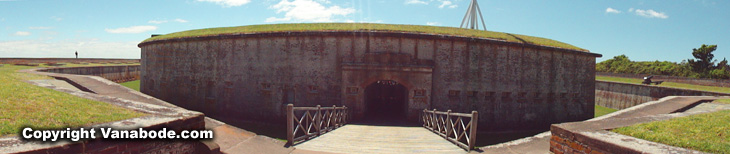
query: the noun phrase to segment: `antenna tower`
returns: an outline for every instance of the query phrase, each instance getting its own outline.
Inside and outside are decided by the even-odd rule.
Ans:
[[[460,28],[464,28],[475,29],[479,30],[480,28],[478,22],[480,19],[482,24],[482,29],[486,31],[486,26],[485,26],[483,17],[479,6],[477,2],[477,0],[471,0],[471,2],[465,15],[460,26]]]

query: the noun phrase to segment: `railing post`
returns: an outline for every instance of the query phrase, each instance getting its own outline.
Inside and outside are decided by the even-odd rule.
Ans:
[[[317,107],[317,111],[316,113],[314,123],[315,121],[315,129],[317,133],[317,135],[320,135],[321,131],[321,119],[322,121],[321,106],[319,105],[315,106]]]
[[[328,127],[331,126],[333,126],[329,128],[336,127],[337,125],[336,120],[338,119],[337,115],[334,113],[338,113],[337,110],[337,109],[336,105],[333,105],[333,107],[331,111],[330,112],[330,118],[328,120]],[[334,117],[334,121],[333,119]]]
[[[472,111],[472,118],[470,136],[469,141],[469,150],[471,150],[474,148],[475,144],[477,129],[478,116],[478,112],[476,111]]]
[[[294,131],[293,133],[294,127],[294,117],[293,108],[293,104],[288,104],[286,108],[287,127],[287,145],[293,145]]]
[[[346,124],[349,117],[348,107],[347,109],[347,107],[343,105],[343,113],[344,111],[342,123],[343,125]]]
[[[436,113],[436,109],[431,110],[433,111],[432,114],[432,121],[434,124],[435,125],[431,127],[436,127],[433,130],[433,131],[438,132],[440,132],[440,125],[439,127],[440,122],[438,120],[438,115]]]
[[[446,131],[445,136],[448,138],[451,134],[453,127],[452,129],[451,116],[450,118],[451,114],[451,110],[447,110],[445,124],[446,122],[446,129],[445,127]]]
[[[428,110],[426,109],[425,108],[422,112],[421,121],[423,122],[423,126],[427,128],[427,120],[426,116],[428,116],[426,112]]]

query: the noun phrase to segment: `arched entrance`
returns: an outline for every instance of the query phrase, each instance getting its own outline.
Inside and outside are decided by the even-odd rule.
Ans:
[[[396,81],[388,80],[380,80],[368,85],[365,90],[365,102],[367,106],[365,120],[370,121],[388,122],[389,121],[401,121],[405,119],[407,106],[408,92],[406,87]]]

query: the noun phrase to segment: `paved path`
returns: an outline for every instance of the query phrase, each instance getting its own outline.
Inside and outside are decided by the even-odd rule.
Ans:
[[[349,124],[311,140],[295,145],[296,149],[337,153],[458,153],[462,154],[467,152],[450,142],[422,127],[388,126],[360,125],[354,124]]]

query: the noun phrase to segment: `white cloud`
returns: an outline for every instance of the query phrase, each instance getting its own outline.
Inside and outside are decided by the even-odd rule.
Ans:
[[[667,15],[663,12],[657,12],[653,10],[649,9],[650,10],[645,10],[637,9],[633,10],[633,7],[632,9],[637,15],[649,18],[658,18],[665,19],[669,17],[668,15]]]
[[[285,11],[284,17],[276,18],[278,17],[270,17],[266,19],[266,22],[292,21],[303,22],[330,22],[334,21],[334,16],[345,16],[351,14],[355,12],[355,8],[343,8],[337,5],[326,7],[320,3],[327,3],[321,1],[319,2],[311,0],[294,0],[290,2],[289,0],[283,0],[276,4],[271,6],[268,8],[277,10],[277,14]]]
[[[147,22],[149,23],[156,24],[160,24],[168,22],[167,20],[151,20]]]
[[[252,1],[250,0],[198,0],[196,1],[203,2],[211,2],[215,3],[224,7],[235,7],[244,5]]]
[[[189,21],[182,19],[181,19],[177,18],[179,19],[174,19],[173,21],[181,23],[186,23]]]
[[[612,13],[616,14],[621,13],[621,11],[614,9],[610,7],[609,7],[604,11],[607,13]]]
[[[265,22],[276,22],[285,21],[289,21],[292,19],[288,17],[282,18],[270,17],[266,19]]]
[[[38,58],[43,57],[56,57],[60,58],[67,57],[74,57],[74,51],[79,51],[79,57],[88,58],[140,58],[140,50],[136,45],[140,42],[101,42],[95,39],[89,40],[69,40],[61,41],[35,40],[4,41],[0,41],[0,57],[34,57]]]
[[[457,6],[457,5],[452,3],[451,1],[445,0],[444,1],[440,1],[442,2],[441,5],[438,6],[438,8],[442,8],[446,7],[451,8],[456,8]]]
[[[429,3],[421,0],[405,0],[405,2],[403,3],[408,4],[426,4],[426,5]]]
[[[22,31],[18,31],[12,34],[15,36],[27,36],[32,34],[30,32]]]
[[[149,23],[156,24],[160,24],[170,22],[169,20],[151,20],[147,22]],[[176,19],[172,20],[172,22],[185,23],[189,21],[182,19],[177,18],[179,19]]]
[[[441,25],[439,22],[427,22],[426,25],[436,26]]]
[[[54,16],[50,17],[50,18],[56,21],[60,21],[64,19],[63,18],[57,17],[55,16]]]
[[[36,27],[29,27],[29,29],[33,29],[36,30],[34,29],[45,30],[54,28],[52,27],[47,27],[40,26]]]
[[[156,30],[158,28],[155,26],[130,26],[132,27],[127,27],[112,29],[105,29],[106,32],[111,33],[139,33]]]

